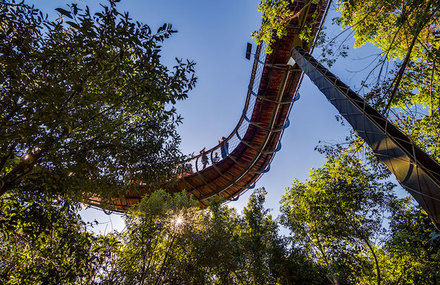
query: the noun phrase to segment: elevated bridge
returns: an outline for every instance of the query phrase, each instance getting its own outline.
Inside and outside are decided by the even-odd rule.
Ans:
[[[242,115],[234,130],[217,145],[191,158],[176,169],[177,182],[168,184],[164,187],[170,192],[178,192],[184,190],[193,195],[202,205],[206,206],[211,198],[225,201],[237,199],[241,193],[254,186],[257,180],[270,169],[270,164],[276,152],[281,149],[281,139],[284,131],[289,125],[288,118],[294,103],[298,98],[298,91],[303,75],[307,74],[314,83],[372,149],[374,153],[391,171],[402,186],[410,193],[428,214],[436,226],[440,229],[440,165],[413,142],[387,119],[313,58],[309,53],[310,47],[302,42],[299,37],[302,28],[312,20],[313,15],[317,15],[317,24],[313,27],[312,32],[316,39],[328,9],[328,2],[321,5],[306,5],[307,1],[295,1],[291,8],[294,14],[301,11],[300,16],[292,20],[288,27],[287,35],[277,40],[271,47],[274,51],[268,56],[260,45],[256,50],[250,82]],[[122,198],[114,199],[106,206],[117,211],[124,212],[131,206],[140,202],[142,193],[132,193]],[[100,205],[100,201],[91,201],[92,205]]]
[[[203,205],[207,205],[210,199],[220,199],[224,201],[237,199],[240,194],[254,186],[256,181],[265,173],[269,171],[271,162],[276,152],[281,149],[281,138],[289,123],[288,117],[294,102],[298,97],[298,90],[303,74],[299,68],[288,65],[291,49],[296,46],[300,46],[306,50],[310,51],[310,46],[304,44],[299,35],[305,24],[312,21],[312,17],[316,13],[317,24],[313,28],[312,34],[316,36],[323,23],[324,16],[328,8],[327,2],[322,5],[307,5],[307,1],[295,1],[291,8],[295,14],[301,11],[300,16],[293,19],[288,27],[287,35],[280,39],[276,40],[272,47],[273,52],[267,56],[264,46],[258,46],[255,54],[249,86],[242,114],[237,124],[231,133],[222,142],[200,154],[193,157],[176,169],[177,181],[164,187],[170,192],[187,191]],[[113,199],[106,207],[116,211],[125,211],[132,205],[139,203],[142,194],[136,193],[130,193],[123,198]],[[91,205],[101,205],[100,200],[91,201]]]

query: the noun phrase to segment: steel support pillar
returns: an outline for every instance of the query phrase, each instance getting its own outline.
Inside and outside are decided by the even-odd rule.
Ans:
[[[428,214],[438,229],[440,228],[440,165],[420,148],[407,136],[334,75],[321,65],[310,55],[302,49],[298,48],[291,51],[291,56],[295,62],[321,91],[360,136],[372,149],[374,153],[388,168],[394,174],[398,181],[415,199]]]

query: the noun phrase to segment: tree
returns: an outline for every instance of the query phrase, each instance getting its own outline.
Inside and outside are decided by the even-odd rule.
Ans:
[[[161,284],[165,283],[180,284],[232,284],[239,283],[244,284],[265,283],[266,278],[263,274],[269,271],[266,254],[267,250],[266,244],[254,244],[255,237],[251,238],[243,219],[237,215],[235,211],[214,202],[209,209],[201,210],[196,207],[197,201],[188,198],[185,192],[171,195],[160,189],[149,196],[145,196],[137,209],[130,213],[127,220],[127,229],[122,235],[123,242],[114,264],[108,280],[112,284]],[[270,231],[259,231],[258,236],[265,235],[271,236],[277,233]],[[258,257],[263,259],[262,264]]]
[[[0,198],[0,282],[7,284],[31,283],[36,284],[306,284],[327,284],[324,269],[298,247],[289,245],[288,240],[278,234],[278,223],[274,221],[263,206],[265,192],[260,190],[252,194],[243,214],[238,214],[235,209],[213,202],[209,208],[202,210],[197,207],[197,201],[190,198],[185,192],[173,194],[160,190],[144,196],[141,202],[126,215],[126,228],[121,232],[115,232],[104,235],[96,235],[87,230],[87,225],[80,221],[78,204],[58,194],[63,190],[48,188],[36,197],[35,191],[40,189],[37,179],[14,197],[9,192]],[[47,187],[55,187],[51,182]]]
[[[195,83],[194,62],[177,60],[177,65],[170,70],[160,62],[161,43],[175,32],[170,24],[165,24],[155,33],[146,25],[132,20],[127,13],[117,11],[116,0],[109,0],[108,6],[102,6],[102,10],[92,14],[87,6],[83,9],[72,3],[67,10],[58,7],[60,18],[51,20],[35,7],[12,1],[0,2],[0,195],[19,187],[30,177],[48,178],[42,183],[64,184],[60,188],[82,201],[91,196],[110,196],[136,190],[140,184],[153,188],[170,178],[172,167],[182,159],[178,146],[180,139],[176,131],[176,125],[182,121],[173,105],[178,100],[185,99]]]
[[[192,257],[194,266],[191,266],[192,270],[199,272],[203,270],[205,273],[205,283],[210,284],[232,284],[243,283],[245,279],[243,275],[242,263],[240,247],[241,234],[241,221],[240,216],[234,208],[230,208],[221,204],[220,201],[212,201],[208,209],[203,211],[203,214],[199,228],[199,234],[191,236],[194,243],[194,249]]]
[[[96,236],[87,231],[86,226],[77,213],[78,205],[60,197],[58,194],[46,195],[23,194],[13,195],[9,193],[0,197],[0,283],[5,284],[94,284],[100,277],[105,261],[117,242],[114,235]]]
[[[434,73],[434,70],[429,68],[429,64],[418,62],[420,63],[409,62],[399,86],[397,95],[390,104],[390,117],[395,125],[414,141],[420,147],[434,159],[440,162],[440,151],[439,128],[440,125],[439,106],[440,99],[439,94],[440,89],[438,73]],[[375,86],[366,94],[366,98],[375,106],[381,110],[385,110],[387,102],[384,95],[388,92],[394,78],[390,78],[373,85]],[[398,64],[392,74],[397,74],[399,67]]]
[[[258,188],[249,198],[248,205],[243,209],[242,224],[239,234],[239,245],[241,261],[241,268],[243,279],[238,281],[244,284],[328,284],[324,272],[320,266],[310,258],[304,252],[288,239],[279,235],[279,223],[273,220],[269,209],[264,208],[265,196],[267,193],[264,188]]]
[[[434,227],[425,211],[419,207],[414,206],[412,198],[404,198],[391,205],[390,233],[386,243],[385,248],[388,254],[390,277],[394,277],[395,285],[404,280],[406,284],[438,284],[440,281],[440,270],[439,266],[440,260],[440,232]]]
[[[278,226],[269,214],[269,210],[264,208],[265,195],[267,194],[264,188],[258,188],[250,197],[247,205],[243,210],[243,216],[241,229],[240,250],[243,254],[243,260],[242,269],[247,277],[249,284],[274,284],[276,279],[271,267],[274,256],[273,255],[274,251],[277,247],[282,245],[282,241],[278,237]]]
[[[369,43],[376,45],[382,52],[382,56],[376,65],[378,81],[372,87],[370,91],[366,96],[373,102],[375,106],[385,112],[394,107],[397,111],[393,116],[397,125],[426,151],[439,161],[440,150],[438,129],[440,125],[439,117],[440,103],[440,43],[439,8],[440,2],[435,0],[423,1],[378,1],[374,0],[364,1],[338,1],[338,8],[342,15],[337,21],[345,28],[350,28],[354,31],[355,47],[359,47]],[[392,61],[391,72],[388,72],[388,61]]]
[[[322,268],[317,265],[301,251],[296,249],[289,250],[287,240],[278,234],[278,225],[263,207],[265,192],[260,190],[253,193],[242,215],[237,214],[236,210],[222,205],[218,202],[213,202],[208,209],[201,210],[196,207],[197,202],[188,197],[186,193],[169,194],[161,190],[144,197],[142,201],[127,217],[127,229],[119,235],[120,242],[113,256],[103,279],[104,284],[253,284],[301,284],[305,282],[312,284],[326,284]]]
[[[293,0],[261,0],[257,9],[262,13],[262,23],[260,29],[252,33],[252,37],[255,38],[257,43],[260,44],[265,41],[267,45],[266,52],[268,53],[272,53],[271,44],[275,42],[276,38],[281,38],[287,34],[287,27],[293,19],[302,17],[311,4],[316,5],[321,5],[327,1],[323,0],[308,0],[299,11],[293,11],[291,8],[295,1]],[[313,40],[311,33],[312,29],[317,23],[316,19],[319,12],[317,9],[312,16],[310,22],[307,22],[300,32],[300,38],[305,42],[310,44]]]
[[[322,168],[311,170],[308,180],[303,183],[295,180],[282,199],[283,224],[291,230],[295,242],[311,252],[320,263],[326,265],[329,278],[334,284],[343,284],[347,282],[365,282],[370,283],[375,280],[377,284],[381,284],[381,267],[377,255],[377,248],[373,240],[383,234],[384,209],[394,198],[392,191],[394,184],[378,180],[378,176],[373,169],[365,165],[348,150],[343,149],[327,156],[327,160]]]
[[[388,106],[392,103],[402,103],[401,99],[397,98],[392,102],[405,73],[407,67],[417,68],[419,73],[423,71],[425,89],[439,90],[432,85],[437,83],[439,67],[438,63],[440,58],[440,30],[438,21],[439,15],[438,8],[440,4],[439,0],[419,1],[398,1],[390,0],[386,1],[374,0],[363,1],[359,0],[338,0],[336,4],[341,16],[332,20],[337,23],[344,29],[353,29],[356,48],[369,43],[376,45],[383,52],[383,57],[380,62],[384,64],[387,60],[402,59],[401,63],[394,79],[388,89],[392,91]],[[312,4],[321,5],[327,1],[319,0],[311,0],[306,2],[300,11],[295,12],[290,9],[295,0],[260,0],[259,11],[263,13],[263,22],[259,31],[252,34],[260,44],[263,40],[269,44],[273,42],[276,37],[280,38],[286,34],[287,27],[291,20],[299,16]],[[428,92],[420,92],[418,100],[425,101],[426,106],[430,102],[432,108],[433,102],[432,90]],[[312,16],[312,21],[301,28],[300,37],[308,42],[312,40],[307,34],[309,27],[315,24]],[[332,43],[334,39],[321,43],[327,45]],[[383,68],[383,64],[379,73],[379,79]]]
[[[204,270],[200,267],[196,275],[194,270],[187,272],[189,265],[193,265],[194,241],[199,232],[201,213],[196,201],[187,196],[185,192],[177,193],[172,195],[162,190],[158,190],[149,195],[145,195],[142,200],[128,215],[126,221],[126,230],[120,234],[121,243],[111,262],[110,269],[107,273],[103,284],[162,284],[166,283],[177,284],[203,284],[204,277]],[[194,282],[194,280],[203,282]]]
[[[355,32],[354,36],[356,40],[355,47],[361,46],[369,42],[379,47],[382,51],[386,60],[399,58],[403,60],[398,72],[390,87],[393,88],[389,104],[396,93],[405,71],[411,61],[417,65],[430,65],[430,70],[435,70],[435,62],[438,62],[440,58],[439,48],[440,44],[438,37],[440,31],[437,19],[440,15],[438,11],[439,1],[432,0],[426,1],[381,1],[371,0],[369,1],[340,1],[338,2],[341,13],[340,21],[344,27],[350,26]]]

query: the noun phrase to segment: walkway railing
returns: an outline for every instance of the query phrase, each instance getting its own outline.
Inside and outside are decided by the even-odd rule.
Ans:
[[[254,58],[251,77],[245,102],[240,118],[234,129],[228,136],[221,139],[217,145],[190,158],[174,169],[177,181],[170,181],[164,186],[170,193],[185,190],[190,193],[203,205],[207,205],[209,200],[216,199],[223,201],[234,200],[247,190],[252,189],[264,173],[268,172],[275,153],[281,149],[281,139],[285,130],[290,124],[288,118],[294,102],[299,99],[298,91],[303,75],[301,70],[288,64],[290,50],[294,44],[302,43],[298,34],[312,16],[318,11],[319,24],[314,27],[315,36],[319,33],[328,10],[328,2],[323,6],[310,5],[303,11],[304,1],[295,1],[296,6],[291,9],[304,12],[289,26],[287,36],[277,40],[276,47],[271,55],[266,57],[265,46],[257,46]],[[125,211],[131,206],[137,204],[150,189],[144,188],[137,192],[129,193],[125,196],[112,199],[105,207],[119,211]],[[93,204],[102,206],[103,202],[98,199]]]
[[[207,150],[203,150],[198,154],[186,160],[183,164],[176,167],[176,174],[179,179],[195,174],[218,163],[229,156],[240,143],[246,143],[243,139],[249,127],[254,108],[257,100],[266,100],[263,98],[259,98],[257,94],[259,90],[261,77],[265,66],[266,57],[265,46],[257,46],[254,58],[253,67],[245,103],[240,119],[233,131],[227,137],[223,137],[217,145]],[[246,186],[246,190],[238,190],[237,194],[232,195],[229,199],[237,199],[236,195],[240,195],[247,190],[255,187],[255,183],[261,178],[262,174],[268,172],[275,153],[281,149],[281,139],[285,129],[290,125],[289,116],[294,102],[300,98],[298,90],[303,78],[302,73],[300,79],[294,92],[293,101],[289,103],[289,107],[285,121],[280,131],[280,135],[278,140],[277,147],[270,151],[269,161],[266,168],[259,170],[253,182]],[[324,14],[318,26],[318,34],[321,29],[326,17],[328,11],[329,3],[327,3]],[[215,191],[211,195],[200,197],[200,200],[205,200],[215,195],[219,195],[229,187]],[[313,50],[317,37],[315,37],[314,41],[311,45],[311,51]],[[248,169],[244,172],[255,172],[255,170]],[[275,130],[267,130],[272,133]],[[264,155],[261,152],[259,156]],[[209,184],[209,181],[204,182]],[[264,153],[266,156],[268,153]]]
[[[251,77],[245,102],[240,119],[233,131],[228,136],[221,139],[217,145],[188,159],[182,164],[176,167],[176,174],[179,178],[185,176],[191,175],[212,165],[227,157],[241,142],[249,126],[249,122],[256,102],[258,90],[264,66],[266,56],[265,45],[258,45],[254,55],[254,59]]]

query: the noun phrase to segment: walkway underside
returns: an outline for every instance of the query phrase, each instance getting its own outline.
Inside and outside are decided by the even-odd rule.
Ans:
[[[304,24],[312,21],[313,14],[317,11],[317,24],[312,31],[317,34],[327,8],[326,4],[321,6],[311,5],[305,6],[303,1],[295,1],[291,8],[295,14],[301,11],[300,16],[292,20],[288,28],[287,36],[277,40],[272,46],[273,52],[266,56],[264,50],[260,53],[261,47],[258,48],[253,66],[252,74],[243,114],[234,130],[226,139],[228,146],[227,156],[215,163],[212,159],[215,152],[221,153],[221,145],[218,145],[205,152],[209,160],[208,166],[203,164],[201,155],[194,157],[177,171],[180,178],[176,181],[165,186],[168,192],[176,192],[185,190],[199,200],[202,205],[207,205],[210,199],[218,199],[225,201],[233,199],[248,188],[253,186],[260,176],[267,171],[276,151],[280,149],[280,140],[283,132],[288,123],[288,117],[302,77],[302,71],[287,65],[291,49],[296,46],[301,46],[305,49],[310,50],[299,38],[299,34]],[[142,195],[149,192],[145,190],[140,192],[127,195],[123,198],[114,199],[104,206],[99,200],[91,201],[92,205],[103,206],[112,210],[125,211],[132,205],[139,203]]]
[[[324,6],[304,5],[304,1],[294,1],[292,8],[294,14],[302,10],[301,17],[293,19],[289,26],[287,34],[272,45],[273,53],[265,57],[261,47],[257,49],[248,92],[242,116],[234,130],[222,143],[187,161],[184,165],[177,167],[176,172],[177,180],[164,186],[169,193],[185,190],[199,200],[202,205],[207,205],[210,199],[225,201],[234,199],[247,189],[252,188],[256,181],[267,171],[276,151],[281,148],[280,140],[284,130],[288,124],[288,116],[298,93],[297,92],[304,71],[371,148],[375,154],[390,170],[396,177],[399,182],[417,201],[427,212],[436,226],[440,228],[440,165],[411,141],[408,137],[399,130],[395,126],[308,54],[309,47],[304,45],[299,38],[299,33],[304,24],[310,22],[313,14],[318,10],[318,23],[313,30],[316,37],[328,5]],[[121,198],[117,198],[104,205],[99,200],[91,201],[91,204],[122,212],[127,210],[130,206],[139,203],[141,197],[149,191],[143,188],[139,193],[134,193]],[[222,153],[223,159],[217,160],[213,154]]]

